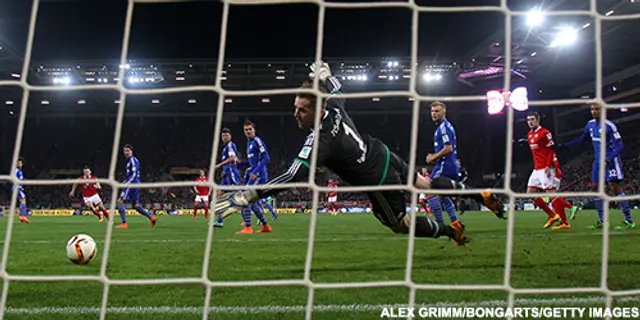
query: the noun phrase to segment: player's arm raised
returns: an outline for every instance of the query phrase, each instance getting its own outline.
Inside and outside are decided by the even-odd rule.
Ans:
[[[311,71],[309,75],[312,81],[317,73],[321,85],[325,85],[324,86],[331,95],[327,100],[327,107],[331,107],[345,109],[345,99],[340,96],[342,92],[342,85],[338,79],[332,75],[330,68],[328,64],[322,61],[321,65],[317,66],[314,62],[310,67]]]

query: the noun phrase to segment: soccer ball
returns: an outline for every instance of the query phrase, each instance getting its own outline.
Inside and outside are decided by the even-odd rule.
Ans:
[[[68,241],[66,249],[67,251],[67,257],[75,264],[87,264],[96,256],[97,252],[97,247],[96,243],[93,238],[88,235],[84,234],[79,234],[74,236]]]

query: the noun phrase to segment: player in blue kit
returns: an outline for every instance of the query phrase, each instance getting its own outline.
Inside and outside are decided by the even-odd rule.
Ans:
[[[17,186],[18,190],[19,212],[19,222],[30,224],[29,218],[27,218],[26,195],[24,189],[22,185],[18,184]],[[22,169],[24,164],[24,158],[19,158],[17,162],[16,174],[16,178],[20,181],[24,181],[25,179]],[[12,189],[13,191],[13,186]]]
[[[236,145],[232,140],[232,135],[229,128],[223,128],[222,131],[221,138],[224,144],[222,152],[222,162],[216,165],[216,169],[223,168],[221,185],[225,186],[234,185],[240,185],[240,173],[237,166],[238,154],[238,150]],[[223,219],[220,213],[217,216],[217,220],[214,224],[214,227],[223,227]],[[220,196],[224,191],[219,191]]]
[[[266,166],[270,159],[269,153],[266,145],[262,139],[256,135],[255,128],[255,124],[248,120],[244,124],[244,131],[245,135],[248,140],[247,145],[247,161],[249,165],[245,173],[244,181],[246,185],[251,185],[266,184],[268,181],[268,175]],[[263,201],[258,201],[251,204],[248,208],[244,208],[242,212],[244,223],[244,228],[235,234],[253,234],[253,229],[251,223],[251,211],[255,214],[262,226],[257,232],[259,233],[272,231],[271,227],[267,222],[264,216]]]
[[[456,133],[454,127],[446,118],[446,104],[436,101],[431,104],[431,116],[433,121],[436,122],[436,129],[434,135],[434,154],[428,154],[426,158],[426,163],[435,163],[435,166],[430,175],[431,180],[441,177],[445,177],[457,182],[459,178],[459,166],[457,156],[457,142]],[[436,221],[443,224],[442,209],[444,208],[448,215],[451,223],[457,221],[456,211],[456,207],[451,197],[445,196],[439,197],[431,194],[427,199]]]
[[[140,162],[133,154],[133,148],[130,144],[126,144],[123,148],[123,152],[127,160],[126,170],[127,180],[124,182],[129,186],[122,191],[118,200],[117,199],[118,206],[118,210],[122,220],[122,223],[115,228],[125,229],[129,227],[126,218],[126,209],[123,203],[128,202],[133,204],[136,211],[150,219],[151,227],[155,226],[157,218],[144,209],[140,203],[139,197],[140,195],[140,189],[129,185],[140,184]]]
[[[591,105],[591,113],[593,117],[586,125],[582,135],[578,138],[563,145],[564,147],[568,147],[580,144],[590,138],[592,142],[595,156],[592,165],[591,187],[596,191],[598,187],[600,159],[600,143],[605,142],[606,160],[605,179],[609,186],[616,196],[624,196],[625,194],[621,186],[624,176],[621,158],[620,154],[624,147],[621,136],[613,122],[609,120],[605,120],[605,124],[606,130],[605,134],[601,134],[600,113],[600,109],[599,105],[595,103]],[[614,229],[635,228],[635,224],[632,219],[628,200],[621,200],[618,203],[621,210],[624,215],[624,222]],[[595,225],[589,227],[592,229],[598,229],[603,227],[603,210],[602,199],[596,197],[595,204],[599,219]],[[604,135],[604,140],[601,140]]]

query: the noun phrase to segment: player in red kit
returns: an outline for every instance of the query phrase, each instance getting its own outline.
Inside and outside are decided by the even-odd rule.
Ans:
[[[97,182],[95,183],[81,183],[81,187],[83,192],[83,199],[86,206],[99,218],[99,221],[101,224],[106,216],[109,220],[109,214],[102,201],[98,192],[98,189],[101,189],[101,185]],[[92,175],[91,169],[88,166],[83,169],[83,176],[79,177],[78,180],[83,180],[98,179]],[[69,194],[72,199],[77,188],[77,184],[74,184]],[[95,208],[97,207],[100,209],[99,211]]]
[[[553,148],[554,144],[553,136],[550,131],[540,125],[540,115],[534,111],[527,116],[527,123],[530,129],[528,133],[527,141],[531,150],[534,162],[534,169],[529,178],[527,192],[529,193],[538,192],[555,193],[559,184],[557,180],[558,168],[557,156]],[[556,212],[553,211],[542,198],[538,197],[534,199],[534,203],[544,211],[548,215],[548,219],[543,228],[551,227],[560,219],[561,225],[551,228],[554,230],[571,228],[567,221],[562,200],[552,202]],[[556,160],[554,164],[554,157]]]
[[[338,212],[337,203],[337,192],[333,191],[329,191],[327,201],[330,213],[336,213]],[[339,179],[335,179],[329,180],[327,187],[330,188],[336,188],[339,183]]]
[[[209,196],[212,190],[207,186],[194,186],[194,190],[196,194],[196,197],[194,202],[193,217],[192,219],[195,221],[199,207],[203,207],[204,211],[205,220],[208,219],[209,207]],[[199,173],[201,174],[196,178],[196,182],[208,182],[209,180],[204,169],[201,169]]]

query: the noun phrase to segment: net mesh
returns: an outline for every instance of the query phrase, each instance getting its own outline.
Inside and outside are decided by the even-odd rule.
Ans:
[[[320,62],[323,49],[325,9],[390,8],[405,8],[412,11],[411,77],[409,91],[389,91],[344,94],[344,98],[363,98],[397,96],[406,96],[414,99],[412,114],[410,170],[415,170],[420,102],[437,100],[452,101],[473,101],[484,100],[485,96],[421,96],[416,91],[418,39],[418,16],[424,12],[499,12],[505,15],[505,48],[511,48],[511,24],[513,16],[523,16],[526,12],[511,11],[505,0],[496,6],[438,7],[419,6],[414,1],[402,2],[384,2],[332,3],[315,0],[224,0],[220,44],[215,85],[157,89],[131,89],[124,87],[124,72],[120,72],[117,85],[92,85],[57,87],[33,86],[27,83],[39,4],[38,0],[33,1],[21,81],[0,81],[0,86],[19,86],[24,89],[11,171],[15,172],[17,161],[20,153],[30,93],[34,91],[44,91],[114,89],[119,91],[120,95],[108,180],[100,182],[110,184],[113,188],[111,208],[115,208],[118,189],[125,185],[115,180],[115,174],[125,107],[126,95],[208,91],[219,94],[214,136],[219,136],[223,117],[225,96],[257,96],[300,93],[300,89],[233,91],[223,89],[221,85],[225,53],[229,12],[234,5],[253,5],[313,3],[318,5],[318,22],[315,61]],[[112,235],[112,219],[107,228],[99,276],[25,276],[8,274],[6,270],[17,201],[17,187],[13,192],[0,269],[0,276],[4,282],[0,304],[0,319],[4,318],[9,288],[12,281],[96,281],[105,284],[100,309],[100,319],[106,318],[110,285],[203,284],[206,289],[202,318],[209,319],[212,287],[291,286],[306,286],[308,290],[307,306],[305,310],[305,318],[311,320],[315,289],[332,289],[390,287],[404,286],[410,289],[408,307],[415,307],[417,290],[472,290],[479,291],[500,290],[508,293],[507,307],[514,307],[516,294],[539,294],[598,293],[606,296],[606,307],[611,308],[615,296],[640,295],[640,290],[612,291],[607,286],[609,245],[609,230],[603,227],[603,237],[600,287],[527,289],[514,288],[511,284],[511,270],[515,220],[514,216],[515,198],[532,198],[532,195],[512,192],[510,179],[505,179],[503,188],[494,191],[509,196],[509,207],[507,228],[504,283],[500,285],[439,285],[417,284],[412,279],[413,252],[415,244],[414,228],[410,232],[404,281],[314,283],[311,279],[311,268],[317,219],[316,213],[311,215],[304,275],[302,279],[259,281],[214,282],[207,278],[215,219],[210,218],[202,268],[202,276],[198,278],[173,278],[134,280],[112,280],[106,274]],[[595,79],[595,101],[602,106],[601,119],[605,119],[607,109],[620,107],[604,103],[602,88],[602,20],[640,19],[640,14],[611,16],[605,16],[597,11],[596,0],[590,0],[590,10],[551,11],[544,14],[557,16],[578,15],[590,17],[594,20],[596,62]],[[598,192],[560,193],[556,195],[566,197],[597,196],[603,199],[604,225],[608,224],[609,201],[614,200],[605,193],[605,165],[600,165]],[[140,0],[128,2],[120,63],[124,66],[127,62],[131,25],[136,3],[182,2],[161,0]],[[514,136],[514,110],[506,108],[507,128],[504,177],[510,177],[512,172],[512,143]],[[306,183],[287,184],[286,186],[309,188],[313,190],[312,212],[318,212],[319,192],[329,192],[328,188],[315,185],[314,181],[317,144],[317,138],[314,144],[310,180]],[[412,194],[411,200],[415,205],[419,191],[413,185],[413,176],[406,186],[364,187],[346,187],[340,189],[346,192],[361,192],[367,190],[386,190],[395,189],[410,190]],[[531,106],[553,106],[586,103],[581,99],[532,101]],[[161,183],[141,183],[139,188],[178,187],[193,187],[193,182],[165,182]],[[19,182],[24,185],[49,185],[72,184],[74,181],[30,180]],[[511,70],[511,50],[504,50],[505,70]],[[220,140],[214,138],[212,160],[216,160]],[[458,191],[443,191],[439,194],[461,194],[478,193],[472,190]],[[503,88],[510,88],[511,72],[505,72]],[[320,96],[327,96],[318,90],[318,78],[314,82],[314,89],[307,91]],[[15,176],[0,176],[0,179],[9,180],[13,183],[19,183]],[[600,158],[605,159],[605,144],[601,144]],[[411,221],[415,224],[416,212],[414,208],[411,213]],[[316,119],[316,128],[320,121],[320,108],[316,108],[318,112]],[[626,196],[614,198],[631,200],[639,197]],[[225,190],[256,187],[233,187],[225,186]],[[640,107],[640,103],[631,103],[624,107]],[[601,128],[605,130],[605,122],[601,121]],[[209,186],[216,189],[217,185],[212,182]]]

